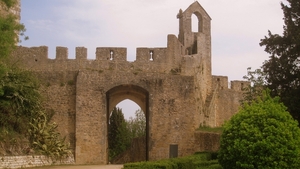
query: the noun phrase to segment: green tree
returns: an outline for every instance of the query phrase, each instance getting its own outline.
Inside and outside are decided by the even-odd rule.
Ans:
[[[249,104],[244,105],[242,109],[225,124],[221,139],[220,149],[218,157],[220,163],[224,169],[258,168],[300,168],[300,129],[298,128],[298,124],[286,110],[286,108],[283,104],[279,102],[279,97],[271,98],[268,92],[264,92],[263,96]]]
[[[9,57],[16,47],[16,45],[19,41],[19,35],[24,37],[25,26],[19,23],[16,16],[10,12],[10,8],[16,4],[16,0],[0,0],[0,8],[4,10],[4,13],[0,15],[0,142],[10,142],[14,145],[17,137],[21,137],[23,140],[25,136],[30,142],[32,148],[40,153],[54,157],[62,157],[70,153],[68,149],[68,145],[60,138],[60,134],[55,130],[57,126],[55,123],[49,123],[51,117],[45,111],[42,105],[42,98],[39,92],[39,82],[30,72],[22,70],[14,65],[9,65]],[[26,36],[25,40],[29,38]]]
[[[1,87],[3,92],[0,96],[0,128],[4,128],[10,131],[14,131],[20,134],[25,134],[28,130],[31,119],[35,118],[37,114],[41,109],[41,97],[38,90],[39,85],[37,80],[28,72],[20,70],[16,68],[8,70],[6,73],[0,80],[0,89]]]
[[[29,38],[23,34],[26,31],[25,26],[17,21],[17,16],[16,16],[10,12],[9,13],[10,8],[16,4],[16,0],[0,0],[0,6],[2,6],[3,10],[5,10],[6,15],[1,15],[0,18],[0,59],[2,59],[9,56],[11,53],[16,47],[16,45],[19,41],[19,36],[24,37],[25,41]]]
[[[129,120],[125,120],[124,115],[121,109],[115,107],[112,112],[109,119],[109,127],[108,131],[109,143],[109,156],[112,161],[116,156],[125,151],[130,147],[133,138],[141,137],[146,135],[146,120],[144,112],[141,110],[137,110],[135,113],[135,118],[130,117],[130,119]]]
[[[131,139],[138,137],[145,136],[146,134],[146,120],[145,113],[140,109],[135,112],[135,118],[130,117],[128,121],[127,119],[127,127],[130,133],[131,137]]]
[[[39,94],[36,89],[38,85],[36,79],[29,75],[29,73],[13,67],[7,64],[7,60],[12,52],[16,47],[19,37],[18,32],[20,36],[24,36],[25,29],[24,25],[19,23],[16,16],[10,12],[10,8],[16,4],[16,0],[0,0],[0,6],[3,11],[0,16],[0,128],[7,130],[15,131],[19,133],[24,133],[28,127],[25,125],[29,123],[29,118],[32,117],[32,114],[36,107],[39,107]],[[25,39],[29,39],[26,36]]]
[[[273,34],[269,30],[268,36],[261,40],[260,46],[265,46],[265,51],[270,54],[270,59],[264,62],[262,68],[265,75],[266,87],[270,89],[272,96],[280,96],[281,100],[288,108],[288,110],[294,118],[300,121],[300,96],[300,30],[300,4],[299,0],[288,0],[281,3],[281,5],[284,15],[284,27],[283,35]]]
[[[121,109],[115,107],[112,112],[109,118],[108,138],[109,140],[109,155],[110,159],[112,159],[124,151],[129,147],[130,143],[129,132],[128,134],[127,126],[125,121],[124,116]]]
[[[7,71],[9,71],[9,69],[6,64],[5,61],[11,53],[16,47],[16,45],[19,41],[19,36],[23,36],[26,41],[29,38],[23,34],[26,30],[24,25],[17,22],[17,16],[13,15],[10,11],[9,13],[10,8],[16,4],[16,0],[0,0],[0,6],[4,11],[5,15],[3,14],[0,15],[0,79],[1,79],[5,76]],[[3,95],[4,92],[0,85],[0,95]]]
[[[249,85],[244,87],[243,90],[243,98],[241,101],[242,105],[244,103],[250,103],[257,98],[262,96],[263,90],[267,89],[266,88],[265,75],[263,71],[261,69],[251,70],[251,67],[250,67],[248,68],[247,69],[247,75],[243,76],[243,79],[247,80],[249,83]]]

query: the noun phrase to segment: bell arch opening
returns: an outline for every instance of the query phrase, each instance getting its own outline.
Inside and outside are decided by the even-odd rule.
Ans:
[[[130,154],[130,161],[125,161],[128,162],[148,161],[149,153],[148,147],[149,143],[149,94],[147,90],[141,87],[134,85],[120,85],[113,88],[106,92],[107,108],[107,138],[108,142],[110,141],[108,136],[109,132],[109,120],[111,113],[118,104],[124,100],[128,99],[136,103],[144,113],[145,114],[146,128],[146,134],[144,138],[138,139],[137,140],[138,142],[142,142],[144,146],[144,148],[135,149],[136,146],[132,146],[127,150],[124,152]],[[109,147],[107,147],[108,151],[107,152],[107,162],[109,162]],[[136,140],[132,140],[132,144],[134,144]],[[118,156],[117,158],[123,158]],[[142,155],[137,155],[137,154],[141,154]],[[121,159],[118,161],[122,161]],[[141,143],[136,143],[139,144]]]
[[[191,24],[192,32],[199,33],[197,32],[202,32],[203,29],[202,16],[199,12],[194,12],[193,14],[192,12],[191,20]]]

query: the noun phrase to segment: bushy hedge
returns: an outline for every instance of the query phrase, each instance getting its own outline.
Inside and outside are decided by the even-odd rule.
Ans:
[[[233,116],[229,122],[225,124],[222,136],[218,160],[224,169],[260,168],[300,168],[300,131],[298,124],[286,110],[286,107],[281,103],[279,103],[279,98],[271,98],[269,94],[266,91],[261,98],[253,102],[249,105],[245,105],[237,114]]]
[[[221,168],[216,159],[212,160],[212,158],[216,156],[210,153],[197,153],[197,154],[190,156],[179,158],[174,158],[162,160],[157,161],[147,162],[129,163],[124,165],[124,169],[219,169]]]

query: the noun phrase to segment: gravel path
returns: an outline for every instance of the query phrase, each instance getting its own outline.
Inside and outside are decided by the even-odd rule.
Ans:
[[[30,168],[33,169],[122,169],[123,165],[78,165],[76,166],[48,166],[40,167]]]

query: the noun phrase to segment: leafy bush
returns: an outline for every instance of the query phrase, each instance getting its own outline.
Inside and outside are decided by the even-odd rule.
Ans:
[[[31,148],[33,148],[43,154],[56,157],[61,157],[69,153],[68,146],[63,139],[60,139],[60,134],[55,130],[58,125],[49,123],[50,119],[47,113],[45,113],[43,106],[42,99],[39,92],[39,84],[37,78],[32,73],[18,68],[15,61],[11,60],[10,56],[22,36],[23,36],[26,41],[29,38],[24,35],[25,30],[25,26],[19,23],[16,16],[13,14],[9,14],[10,8],[14,6],[17,2],[16,0],[0,0],[0,6],[3,7],[4,15],[0,14],[0,153],[5,154],[13,154],[17,152],[28,154]],[[29,148],[27,145],[33,146]]]
[[[179,158],[174,158],[156,161],[147,162],[129,163],[124,165],[124,169],[204,169],[208,168],[215,169],[220,169],[220,165],[219,165],[217,160],[208,160],[212,157],[211,153],[197,153],[197,154],[190,156]]]
[[[49,123],[49,120],[44,112],[40,112],[38,116],[29,123],[30,127],[28,131],[29,139],[32,144],[32,147],[38,152],[42,154],[46,155],[50,157],[60,159],[58,158],[63,158],[71,154],[71,152],[69,149],[69,144],[65,142],[65,138],[61,139],[60,137],[60,133],[57,132],[56,129],[59,126],[55,123]]]
[[[41,97],[38,91],[39,86],[36,78],[28,72],[15,68],[10,68],[0,80],[0,124],[0,128],[4,128],[10,131],[14,131],[23,134],[27,132],[29,126],[29,122],[36,117],[37,113],[41,108]]]
[[[268,92],[264,92],[263,96],[250,104],[251,105],[245,104],[241,110],[237,114],[232,117],[230,121],[225,124],[223,133],[221,137],[221,143],[218,157],[220,163],[224,169],[251,168],[300,168],[300,130],[297,123],[287,111],[285,106],[281,103],[279,103],[279,98],[271,98]]]
[[[17,141],[13,140],[21,140],[19,139],[15,139],[22,136],[27,138],[31,146],[35,151],[45,155],[58,158],[66,156],[70,153],[68,144],[64,140],[60,138],[60,134],[56,131],[57,125],[49,122],[52,114],[46,113],[42,105],[43,105],[42,98],[38,90],[39,88],[39,84],[36,78],[29,72],[21,70],[17,68],[10,68],[0,80],[0,95],[0,133],[5,132],[7,133],[5,137],[0,136],[0,142],[3,144],[18,145]],[[14,141],[7,142],[8,138]]]

